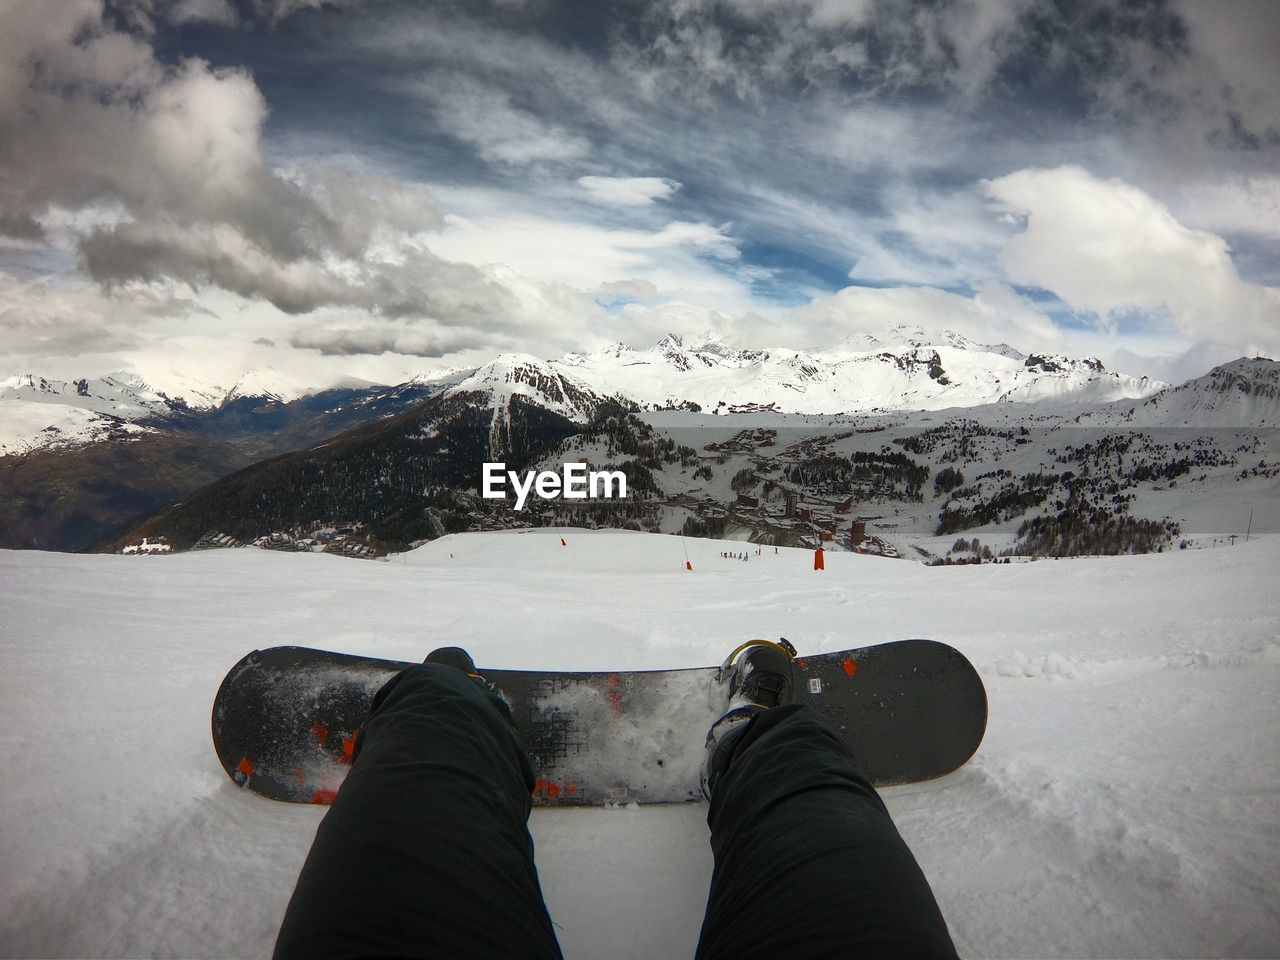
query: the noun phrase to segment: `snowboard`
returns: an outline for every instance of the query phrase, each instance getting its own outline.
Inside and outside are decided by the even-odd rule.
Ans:
[[[622,672],[565,672],[477,668],[505,696],[536,775],[535,804],[592,805],[702,801],[699,778],[707,729],[725,710],[725,687],[717,681],[718,667]],[[250,653],[230,670],[217,693],[212,716],[213,740],[221,764],[235,783],[269,799],[304,803],[331,803],[350,765],[356,737],[378,689],[397,672],[413,664],[284,645]],[[938,778],[961,767],[977,750],[986,727],[987,701],[981,678],[963,655],[943,643],[917,639],[795,658],[794,700],[812,705],[839,728],[863,772],[879,787]]]

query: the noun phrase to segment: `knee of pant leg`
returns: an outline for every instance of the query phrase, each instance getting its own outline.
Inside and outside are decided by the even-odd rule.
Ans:
[[[761,712],[733,743],[724,758],[717,758],[708,819],[714,833],[720,820],[730,825],[752,819],[765,809],[795,794],[830,788],[844,792],[881,815],[888,815],[878,794],[856,764],[839,732],[811,708],[797,705]]]

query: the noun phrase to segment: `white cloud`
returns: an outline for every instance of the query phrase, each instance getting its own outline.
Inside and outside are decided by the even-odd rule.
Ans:
[[[1179,215],[1204,229],[1222,233],[1241,233],[1254,234],[1272,239],[1280,239],[1280,174],[1241,174],[1192,183],[1182,188],[1178,209]]]
[[[1171,384],[1179,384],[1204,375],[1215,366],[1237,359],[1244,353],[1237,346],[1206,341],[1201,341],[1180,352],[1169,352],[1152,355],[1143,353],[1141,345],[1133,344],[1129,347],[1120,347],[1113,343],[1109,344],[1109,356],[1106,348],[1096,352],[1106,359],[1109,367],[1137,376],[1143,375]]]
[[[987,182],[988,193],[1006,211],[1026,217],[1025,229],[1009,239],[999,258],[1013,282],[1050,290],[1072,308],[1091,312],[1113,324],[1132,312],[1167,315],[1178,330],[1193,339],[1236,340],[1245,343],[1280,345],[1280,291],[1241,280],[1222,237],[1181,225],[1165,206],[1141,190],[1117,179],[1101,180],[1080,167],[1024,170]]]
[[[607,302],[622,299],[647,300],[655,298],[659,293],[657,286],[648,281],[636,278],[606,282],[600,285],[600,296]]]
[[[465,193],[445,193],[443,202],[461,212],[448,217],[440,232],[423,238],[423,243],[440,258],[487,268],[499,265],[514,274],[544,284],[560,284],[591,294],[604,284],[620,280],[641,280],[654,285],[667,297],[703,300],[709,307],[730,310],[748,309],[753,301],[747,289],[723,271],[741,256],[735,243],[722,229],[701,222],[673,221],[657,229],[626,228],[573,218],[573,211],[547,211],[502,192],[473,191]]]
[[[590,142],[558,124],[545,121],[532,112],[515,106],[506,92],[467,78],[437,72],[422,83],[418,90],[433,105],[437,122],[449,134],[475,147],[480,157],[488,163],[496,165],[521,166],[542,162],[568,162],[586,157],[591,151]]]
[[[682,186],[678,181],[657,177],[625,178],[594,176],[582,176],[576,182],[584,188],[592,199],[606,205],[630,207],[640,207],[652,205],[655,201],[668,199]]]
[[[49,357],[124,350],[138,347],[158,323],[171,318],[185,323],[202,312],[195,304],[167,292],[144,290],[107,296],[94,285],[81,282],[66,283],[51,275],[28,281],[0,271],[0,356],[6,357],[10,369],[0,371],[0,375],[24,371],[33,364],[42,365]]]
[[[1007,343],[1023,350],[1051,350],[1060,347],[1063,338],[1050,319],[1006,286],[990,280],[973,298],[930,287],[877,288],[850,286],[830,295],[816,297],[807,305],[793,310],[787,320],[794,342],[828,346],[857,333],[880,333],[899,324],[917,325],[932,331],[951,330],[980,343]]]

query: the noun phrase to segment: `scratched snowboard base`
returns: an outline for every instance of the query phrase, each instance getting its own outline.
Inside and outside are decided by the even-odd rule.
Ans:
[[[724,688],[716,682],[716,668],[623,672],[557,672],[489,669],[482,665],[477,669],[504,693],[536,775],[535,803],[572,805],[701,801],[699,778],[707,729],[724,711]],[[392,675],[411,664],[296,647],[278,647],[251,653],[229,670],[212,708],[213,740],[221,764],[235,783],[271,799],[309,803],[331,803],[349,767],[355,736],[366,718],[374,694]],[[954,648],[927,640],[904,641],[795,659],[795,700],[811,704],[838,726],[864,772],[878,786],[923,781],[944,775],[962,766],[978,748],[986,728],[986,692],[973,666]]]

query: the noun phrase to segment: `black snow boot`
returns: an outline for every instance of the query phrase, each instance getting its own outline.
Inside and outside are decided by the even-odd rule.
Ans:
[[[472,658],[466,650],[460,647],[451,646],[438,648],[430,652],[422,662],[427,663],[438,663],[453,667],[462,671],[473,678],[480,678]]]
[[[734,650],[720,667],[719,681],[727,687],[728,698],[726,712],[711,726],[706,739],[706,753],[701,778],[702,792],[709,800],[714,784],[731,759],[734,745],[758,713],[791,702],[794,683],[792,661],[795,656],[795,648],[784,638],[777,643],[755,639]]]
[[[461,647],[451,646],[438,648],[430,652],[424,660],[424,664],[435,663],[455,668],[463,672],[485,690],[494,704],[508,720],[512,720],[510,704],[506,696],[494,683],[490,682],[478,672],[473,660],[469,653]]]

